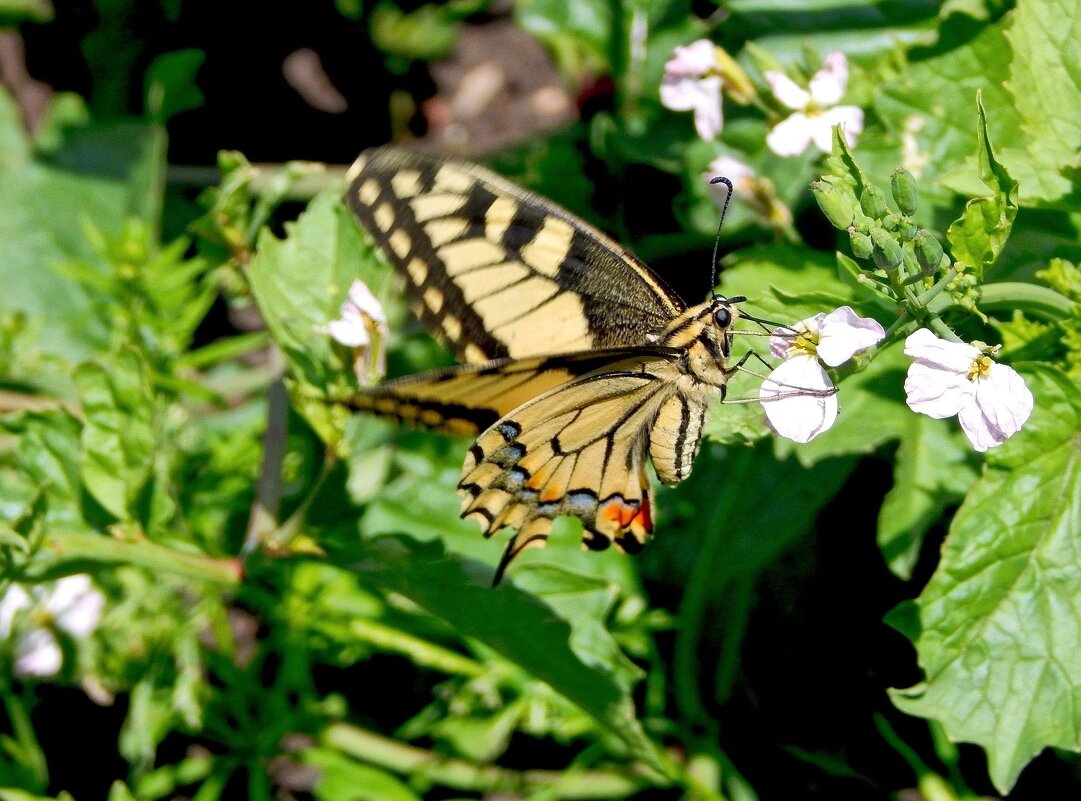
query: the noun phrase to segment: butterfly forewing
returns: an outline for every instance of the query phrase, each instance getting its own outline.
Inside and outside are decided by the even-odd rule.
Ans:
[[[683,311],[684,303],[635,257],[595,229],[549,201],[521,189],[483,168],[392,148],[367,151],[352,169],[347,202],[403,277],[412,308],[467,363],[503,357],[514,358],[645,344],[647,335],[658,330]]]

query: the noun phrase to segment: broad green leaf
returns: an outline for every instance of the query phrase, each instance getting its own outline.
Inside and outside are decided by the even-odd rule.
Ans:
[[[614,676],[617,665],[588,664],[572,647],[573,628],[545,603],[517,588],[512,580],[497,588],[490,587],[491,575],[488,566],[449,554],[437,543],[423,544],[403,538],[384,537],[364,544],[352,566],[362,577],[388,591],[399,593],[431,614],[447,622],[461,634],[481,642],[580,707],[625,744],[630,755],[664,773],[664,760],[635,717],[633,701]],[[594,649],[589,656],[593,659],[600,653]]]
[[[145,367],[133,351],[123,350],[109,367],[95,362],[84,363],[76,369],[74,378],[79,390],[85,421],[81,437],[82,454],[81,461],[82,480],[88,492],[110,513],[122,520],[131,519],[135,501],[152,474],[155,448],[158,443],[155,433],[154,407]]]
[[[199,49],[185,49],[162,54],[153,61],[147,69],[145,79],[147,108],[150,115],[158,124],[163,124],[175,115],[202,106],[205,97],[196,82],[196,76],[205,60],[205,54]]]
[[[732,16],[724,21],[724,31],[738,30],[741,38],[754,39],[780,61],[786,64],[798,61],[809,48],[823,55],[834,50],[840,50],[851,56],[889,52],[900,43],[925,42],[933,36],[933,26],[938,4],[932,0],[919,0],[899,6],[863,0],[840,4],[831,0],[734,0],[726,5]],[[813,70],[818,68],[818,64],[807,65]]]
[[[948,202],[951,198],[938,187],[944,173],[976,152],[977,144],[971,123],[977,91],[982,91],[984,103],[992,120],[999,150],[1022,145],[1021,120],[1014,106],[1014,98],[1003,86],[1009,75],[1010,47],[1004,31],[1008,24],[1008,16],[990,25],[963,15],[953,15],[941,25],[938,42],[930,47],[912,49],[908,54],[909,64],[896,78],[883,84],[875,94],[874,108],[899,141],[903,157],[901,165],[920,180],[921,197],[936,202]],[[1027,193],[1031,188],[1026,177],[1014,171]]]
[[[1080,387],[1053,367],[1034,366],[1024,372],[1037,404],[1026,426],[1002,446],[988,453],[986,469],[955,516],[935,574],[916,602],[896,608],[887,620],[914,641],[925,680],[913,687],[891,693],[897,706],[908,713],[940,721],[951,740],[981,744],[987,751],[991,778],[999,792],[1009,792],[1024,765],[1047,746],[1081,751],[1081,574],[1078,569],[1077,535],[1081,528],[1081,458],[1076,434],[1081,428]]]
[[[910,412],[901,419],[900,444],[895,457],[894,482],[879,511],[877,541],[890,570],[901,578],[910,579],[924,535],[947,507],[962,500],[966,491],[977,478],[970,446],[954,420],[938,420]]]
[[[103,259],[85,233],[86,223],[103,232],[117,232],[129,216],[136,216],[155,228],[158,224],[165,145],[161,133],[143,124],[118,123],[106,128],[66,131],[64,145],[53,153],[50,162],[0,159],[0,261],[5,279],[5,291],[0,297],[0,312],[25,311],[32,342],[47,353],[61,355],[72,361],[86,358],[107,340],[107,321],[96,314],[84,289],[53,269],[60,264],[83,263],[105,272]],[[0,138],[9,136],[3,119],[8,97],[0,91]],[[0,147],[7,157],[13,151]]]
[[[978,102],[977,142],[978,146],[978,167],[981,180],[994,193],[989,197],[980,197],[969,200],[961,217],[950,225],[946,235],[950,245],[953,258],[968,266],[981,278],[999,256],[1009,236],[1017,210],[1017,183],[995,157],[987,127],[987,119],[982,103]]]
[[[1019,3],[1006,34],[1014,52],[1005,88],[1013,94],[1027,142],[1023,153],[1002,153],[1003,161],[1012,165],[1014,159],[1030,161],[1039,181],[1037,185],[1028,186],[1026,173],[1018,172],[1025,194],[1049,202],[1066,203],[1073,209],[1081,208],[1081,192],[1077,185],[1077,171],[1081,166],[1081,54],[1077,45],[1077,30],[1081,23],[1081,7],[1070,0],[1049,0],[1036,3]]]

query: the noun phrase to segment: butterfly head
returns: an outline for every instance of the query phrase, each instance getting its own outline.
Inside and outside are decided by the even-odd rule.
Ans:
[[[661,339],[664,345],[684,349],[687,370],[700,381],[713,386],[724,386],[729,372],[727,362],[732,346],[732,327],[740,315],[739,304],[746,299],[742,296],[727,297],[717,294],[704,303],[686,311],[670,325]]]

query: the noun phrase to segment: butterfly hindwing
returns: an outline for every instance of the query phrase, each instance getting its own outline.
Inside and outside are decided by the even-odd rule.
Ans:
[[[585,526],[585,546],[599,550],[613,544],[625,551],[638,552],[652,531],[652,507],[647,465],[654,423],[660,410],[677,392],[674,376],[679,373],[668,354],[639,356],[581,377],[553,389],[507,414],[478,437],[465,461],[459,489],[463,495],[462,515],[479,520],[486,537],[507,526],[519,529],[508,545],[495,580],[519,552],[546,542],[553,520],[562,514],[578,517]]]
[[[482,167],[392,148],[367,151],[353,167],[346,201],[405,280],[407,295],[415,312],[451,346],[461,360],[473,363],[504,357],[520,358],[557,353],[640,345],[684,310],[684,303],[638,259],[594,228],[553,203],[521,189]]]

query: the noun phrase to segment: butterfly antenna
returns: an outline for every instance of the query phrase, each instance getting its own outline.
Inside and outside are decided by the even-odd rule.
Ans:
[[[717,176],[710,179],[710,184],[714,184],[723,183],[727,188],[726,196],[722,208],[714,246],[712,260],[710,289],[713,297],[716,297],[715,287],[717,282],[719,245],[721,229],[726,215],[730,200],[734,190],[732,182],[724,176]]]

